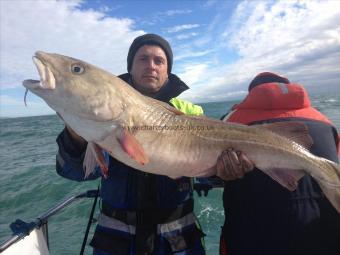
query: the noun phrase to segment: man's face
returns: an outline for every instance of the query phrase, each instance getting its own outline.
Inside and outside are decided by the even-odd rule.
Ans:
[[[135,89],[146,95],[151,95],[159,91],[168,79],[168,75],[167,71],[168,69],[167,58],[165,53],[161,47],[153,45],[145,45],[140,47],[136,53],[133,60],[132,66],[130,71]]]

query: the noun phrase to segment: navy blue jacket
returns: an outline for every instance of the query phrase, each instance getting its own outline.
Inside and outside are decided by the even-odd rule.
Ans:
[[[102,201],[102,213],[98,219],[98,224],[91,244],[94,248],[94,254],[116,254],[135,255],[137,247],[145,249],[146,240],[153,240],[147,249],[152,249],[157,255],[168,255],[181,249],[183,255],[188,254],[194,254],[201,255],[206,254],[201,240],[203,233],[199,228],[197,220],[193,213],[193,193],[191,179],[184,177],[174,180],[166,176],[145,173],[130,167],[118,161],[105,152],[104,158],[108,163],[109,173],[107,178],[101,178],[101,187],[100,194]],[[84,181],[83,161],[86,147],[76,148],[69,136],[68,129],[64,129],[58,137],[57,141],[59,148],[56,168],[58,174],[66,178],[78,181]],[[170,99],[175,97],[188,88],[177,76],[171,74],[167,83],[157,94],[154,98],[169,103]],[[172,213],[177,216],[168,223],[157,220],[157,226],[152,223],[140,224],[140,220],[144,222],[151,222],[143,217],[137,217],[138,223],[133,224],[118,217],[116,212],[125,213],[143,215],[147,212],[148,219],[154,219],[158,216],[166,215]],[[97,166],[97,171],[89,176],[86,180],[91,180],[102,176]],[[130,83],[129,75],[125,74],[119,77]],[[185,208],[182,214],[176,214],[178,208]],[[151,233],[157,233],[157,237],[153,239],[145,239],[154,235]],[[115,214],[108,215],[107,208]]]

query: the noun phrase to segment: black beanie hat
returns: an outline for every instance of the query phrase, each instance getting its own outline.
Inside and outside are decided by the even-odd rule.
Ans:
[[[274,73],[268,72],[262,72],[264,73],[259,73],[251,82],[249,85],[248,90],[249,91],[255,87],[261,84],[268,83],[276,82],[281,83],[289,84],[290,82],[287,78],[280,76]]]
[[[145,34],[136,38],[135,38],[130,47],[129,50],[127,58],[127,69],[129,73],[131,69],[134,57],[139,48],[145,45],[156,45],[161,47],[164,51],[167,57],[168,70],[168,74],[171,73],[172,66],[173,60],[173,55],[172,50],[168,42],[163,38],[162,37],[155,34]]]

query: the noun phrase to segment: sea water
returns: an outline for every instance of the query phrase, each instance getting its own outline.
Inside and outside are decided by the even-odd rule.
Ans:
[[[33,117],[0,119],[0,244],[12,235],[9,224],[17,219],[23,220],[28,222],[33,221],[39,216],[57,203],[66,198],[84,191],[97,188],[99,180],[83,182],[75,182],[62,178],[55,172],[55,158],[57,147],[55,140],[63,128],[63,124],[56,115]],[[64,209],[58,214],[51,217],[49,221],[49,237],[51,254],[79,254],[93,200],[89,199],[83,199],[75,202]],[[220,229],[225,219],[222,202],[222,189],[216,189],[209,192],[207,197],[199,197],[195,193],[195,211],[206,235],[205,240],[208,255],[218,254]],[[327,115],[339,130],[340,126],[340,92],[339,95],[320,95],[311,97],[313,104],[318,110]],[[228,111],[235,102],[201,103],[207,116],[219,118]],[[92,254],[92,248],[87,245],[85,254]],[[91,229],[89,239],[93,236],[94,223]]]

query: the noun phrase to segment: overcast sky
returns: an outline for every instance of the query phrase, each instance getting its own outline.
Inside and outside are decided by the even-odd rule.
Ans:
[[[174,72],[192,88],[180,96],[194,102],[221,101],[244,97],[250,80],[259,72],[272,71],[288,77],[292,81],[305,85],[308,91],[316,87],[322,90],[333,89],[336,93],[340,93],[340,1],[313,0],[301,1],[288,0],[284,1],[158,1],[106,1],[102,0],[84,1],[62,1],[0,0],[0,62],[1,66],[0,79],[1,92],[0,97],[0,117],[9,117],[47,114],[54,113],[44,102],[32,94],[28,95],[28,108],[23,103],[24,89],[21,82],[25,79],[37,79],[38,75],[32,60],[35,51],[40,50],[71,56],[89,62],[116,74],[126,73],[126,58],[129,46],[135,37],[147,33],[157,33],[169,40],[174,52]]]

